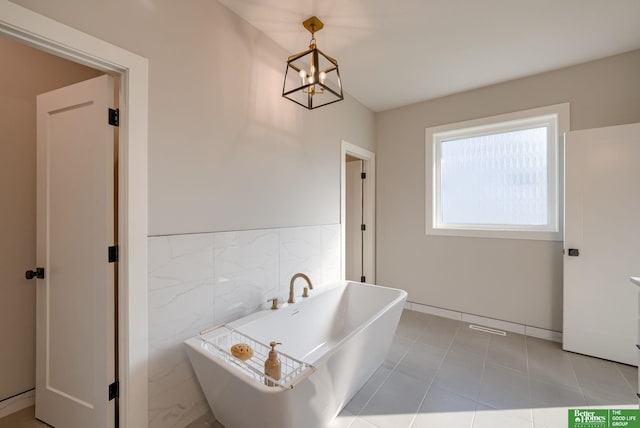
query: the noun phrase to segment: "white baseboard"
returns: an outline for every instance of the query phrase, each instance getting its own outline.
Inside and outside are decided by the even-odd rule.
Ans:
[[[426,313],[446,318],[458,320],[462,320],[462,313],[442,308],[425,305],[413,302],[406,302],[410,304],[410,306],[408,309],[419,312]]]
[[[33,405],[35,404],[35,390],[31,390],[2,401],[0,401],[0,418],[4,417],[11,414]]]
[[[545,329],[507,321],[500,320],[437,307],[422,304],[414,302],[406,302],[405,309],[462,321],[501,330],[562,343],[562,332]]]
[[[562,343],[562,332],[555,331],[544,329],[539,328],[531,326],[525,326],[525,335],[543,339],[552,341]]]

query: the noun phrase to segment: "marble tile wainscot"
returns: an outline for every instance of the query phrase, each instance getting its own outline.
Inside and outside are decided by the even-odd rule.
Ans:
[[[148,237],[149,257],[149,420],[152,428],[184,427],[208,412],[208,406],[189,363],[182,342],[205,328],[242,317],[265,307],[267,299],[278,296],[283,302],[288,294],[289,280],[294,273],[303,272],[308,274],[316,287],[340,279],[340,224],[329,225],[163,236]]]

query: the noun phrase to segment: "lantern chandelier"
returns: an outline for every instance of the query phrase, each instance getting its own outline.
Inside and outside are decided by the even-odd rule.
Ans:
[[[323,53],[316,46],[315,32],[320,31],[324,25],[317,17],[313,16],[303,22],[303,26],[311,33],[309,49],[288,57],[282,96],[310,110],[326,105],[343,100],[343,93],[337,60]]]

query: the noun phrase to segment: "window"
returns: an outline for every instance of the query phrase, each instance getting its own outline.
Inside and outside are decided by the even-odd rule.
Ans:
[[[427,234],[532,239],[561,240],[561,215],[560,143],[562,134],[568,130],[569,103],[426,129],[427,167],[432,169],[427,172]]]

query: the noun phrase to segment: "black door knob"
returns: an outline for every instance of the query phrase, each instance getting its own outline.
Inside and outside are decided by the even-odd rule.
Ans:
[[[35,271],[31,270],[26,270],[25,275],[26,279],[30,280],[34,278],[44,279],[44,268],[36,268],[36,270]]]

